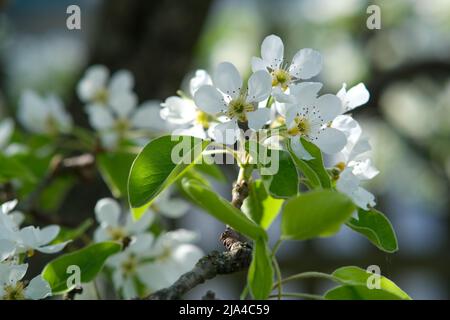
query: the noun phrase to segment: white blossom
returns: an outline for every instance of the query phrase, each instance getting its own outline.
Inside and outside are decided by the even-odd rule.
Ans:
[[[335,156],[335,167],[340,171],[336,185],[338,190],[348,195],[354,202],[358,206],[366,210],[370,207],[375,206],[375,197],[369,192],[360,186],[361,182],[374,178],[379,172],[372,164],[370,159],[367,154],[371,148],[367,138],[362,135],[362,130],[359,124],[352,117],[345,115],[337,116],[331,126],[343,132],[347,137],[347,143],[340,153]]]
[[[51,289],[49,284],[39,275],[34,278],[26,285],[22,279],[25,275],[29,264],[22,264],[18,265],[5,263],[0,263],[0,300],[17,300],[32,299],[34,300],[43,299],[51,295]]]
[[[73,125],[71,116],[66,111],[60,98],[55,95],[49,95],[42,97],[33,91],[27,90],[22,93],[19,103],[18,114],[18,118],[23,127],[32,133],[45,134],[67,133],[71,130]]]
[[[231,144],[235,143],[239,135],[239,131],[238,122],[247,122],[250,129],[257,130],[261,129],[270,119],[270,109],[264,107],[260,107],[259,103],[269,97],[271,90],[271,82],[270,75],[266,72],[261,70],[254,73],[249,77],[247,88],[243,88],[243,81],[238,71],[234,65],[228,62],[220,63],[214,74],[213,80],[214,86],[210,85],[205,85],[198,89],[194,96],[195,103],[203,111],[215,117],[226,116],[225,121],[216,125],[210,132],[215,140],[220,143]]]
[[[337,96],[341,99],[342,103],[342,108],[341,113],[345,113],[354,109],[368,102],[370,95],[364,84],[360,83],[356,85],[347,91],[346,88],[346,83],[344,83],[341,89],[338,91]]]

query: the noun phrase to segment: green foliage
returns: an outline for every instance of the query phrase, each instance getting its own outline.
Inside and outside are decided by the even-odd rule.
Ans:
[[[75,266],[79,268],[80,272],[80,279],[83,284],[93,280],[101,270],[107,258],[112,255],[120,251],[122,247],[119,243],[113,242],[102,242],[100,243],[96,243],[74,252],[62,255],[48,263],[42,271],[42,276],[50,285],[53,295],[62,294],[71,290],[74,287],[68,287],[68,281],[72,274],[73,273],[68,272],[70,266]]]
[[[202,151],[208,146],[209,142],[196,138],[185,136],[171,137],[173,136],[163,136],[149,142],[138,155],[134,161],[129,175],[128,184],[128,195],[134,218],[139,219],[148,207],[162,191],[177,180],[186,171],[195,164],[202,155]],[[174,162],[173,155],[180,158]]]
[[[227,179],[220,168],[215,164],[214,163],[210,164],[206,163],[208,162],[202,161],[204,162],[195,165],[194,168],[198,172],[210,177],[211,177],[220,182],[225,182],[228,180]]]
[[[221,197],[214,191],[207,186],[204,185],[195,180],[183,179],[183,187],[184,189],[194,201],[197,205],[216,218],[226,224],[230,226],[237,231],[255,240],[262,238],[266,239],[267,235],[264,229],[246,217],[241,211],[236,208],[229,202]]]
[[[275,174],[269,175],[264,173],[261,169],[270,167],[270,164],[264,165],[259,164],[259,170],[263,181],[270,195],[276,198],[287,198],[292,197],[297,195],[299,186],[298,175],[297,170],[293,161],[288,152],[280,150],[276,150],[266,149],[268,153],[268,157],[270,158],[274,157],[274,153],[278,153],[279,161],[278,170]]]
[[[390,253],[392,253],[398,250],[397,238],[394,230],[390,222],[384,214],[377,210],[373,209],[366,211],[362,209],[358,209],[358,219],[352,218],[347,222],[347,226],[366,237],[377,247],[381,250]]]
[[[15,178],[22,179],[28,182],[35,182],[36,178],[32,171],[25,165],[24,165],[14,157],[8,157],[0,153],[0,183],[3,183]]]
[[[324,166],[323,161],[322,154],[320,150],[317,146],[310,142],[302,138],[301,137],[301,142],[303,146],[311,155],[315,159],[307,160],[303,160],[298,158],[292,150],[288,143],[288,148],[295,163],[297,167],[304,176],[308,179],[309,185],[313,188],[331,188],[331,184],[330,177],[327,171]]]
[[[243,205],[241,209],[245,214],[262,227],[267,230],[280,212],[281,207],[284,201],[283,199],[276,199],[269,195],[261,180],[252,181],[249,186],[249,193],[248,197],[244,200]]]
[[[251,293],[254,298],[260,300],[267,299],[272,289],[274,272],[271,259],[271,254],[266,242],[264,239],[259,239],[254,242],[253,255],[252,261],[248,271],[248,285]]]
[[[399,299],[410,300],[411,298],[393,282],[387,278],[380,275],[379,277],[356,266],[346,266],[338,269],[331,274],[343,284],[330,290],[325,295],[325,299],[336,300],[401,300]],[[367,285],[375,282],[375,281],[379,280],[380,287],[370,289]]]
[[[127,185],[129,172],[135,158],[136,158],[136,154],[127,152],[104,152],[97,155],[96,159],[100,173],[115,197],[119,198],[127,195]]]
[[[282,221],[281,226],[283,239],[304,240],[316,237],[331,236],[338,232],[340,226],[348,220],[355,208],[352,202],[343,194],[330,190],[318,190],[303,194],[287,201],[282,214]]]

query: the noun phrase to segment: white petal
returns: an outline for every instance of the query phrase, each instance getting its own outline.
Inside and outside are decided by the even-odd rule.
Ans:
[[[252,57],[251,60],[252,71],[255,72],[261,70],[267,71],[267,67],[269,66],[263,59],[256,57]]]
[[[21,95],[19,100],[18,115],[17,113],[18,119],[22,125],[24,127],[29,131],[35,133],[46,133],[47,129],[46,120],[49,114],[49,110],[44,101],[38,94],[30,90],[25,90]]]
[[[175,124],[186,124],[191,122],[195,119],[196,115],[196,107],[194,103],[190,100],[176,96],[171,96],[166,99],[162,105],[164,107],[161,111],[161,117],[165,120]]]
[[[9,142],[10,139],[14,130],[14,122],[13,120],[8,118],[9,119],[5,119],[0,122],[0,149],[2,149],[6,147]]]
[[[155,213],[152,210],[148,209],[145,213],[139,220],[140,221],[134,221],[130,212],[127,216],[127,223],[125,228],[129,230],[130,232],[131,233],[136,234],[141,233],[147,231],[150,226],[154,221],[155,217]]]
[[[127,250],[135,254],[143,254],[149,251],[154,241],[154,236],[150,233],[142,233],[135,236],[134,237],[133,241],[130,245]]]
[[[369,210],[368,206],[373,207],[376,205],[375,199],[374,195],[363,188],[359,187],[356,191],[354,191],[351,197],[354,203],[358,206],[366,210]]]
[[[247,113],[248,122],[248,126],[252,129],[257,130],[261,129],[270,119],[270,116],[271,112],[269,108],[260,108],[252,112]]]
[[[40,252],[48,254],[52,254],[60,251],[63,250],[66,245],[72,241],[69,241],[71,240],[59,243],[52,245],[44,246],[36,248],[36,250],[40,251]]]
[[[49,283],[43,279],[41,275],[39,275],[32,279],[28,285],[25,290],[25,296],[30,299],[36,300],[43,299],[51,295],[51,289]]]
[[[346,144],[346,139],[345,134],[338,130],[333,128],[325,128],[317,135],[317,140],[313,141],[323,152],[329,154],[333,154],[338,152],[342,150]]]
[[[206,85],[212,85],[212,81],[210,75],[204,70],[199,69],[195,72],[195,76],[191,79],[189,84],[191,96],[192,98],[195,94],[195,93],[201,86]]]
[[[351,197],[354,192],[356,191],[359,186],[360,180],[352,173],[350,168],[346,168],[339,176],[339,178],[337,182],[336,181],[336,186],[337,190]]]
[[[194,100],[198,108],[210,114],[215,115],[219,113],[227,108],[223,95],[215,88],[209,85],[205,85],[198,89],[194,96]]]
[[[117,132],[115,131],[111,131],[107,132],[101,132],[99,138],[100,138],[102,147],[103,147],[109,150],[113,150],[116,149],[119,142],[119,138],[120,138]]]
[[[158,202],[159,198],[155,203],[155,204],[158,208],[161,214],[169,218],[176,219],[181,217],[186,214],[190,207],[189,203],[181,199],[174,198],[170,198],[164,199],[164,198],[159,201]]]
[[[207,137],[205,130],[202,125],[194,125],[187,128],[181,128],[174,130],[173,130],[172,134],[175,135],[182,135],[196,137],[202,139],[206,139]]]
[[[111,198],[104,198],[99,200],[96,204],[95,209],[95,213],[97,221],[103,225],[112,226],[117,228],[118,224],[121,211],[121,208],[117,201]]]
[[[218,143],[230,145],[234,144],[237,140],[239,132],[239,128],[236,121],[235,120],[231,120],[223,123],[220,123],[213,128],[215,129],[211,132],[213,136],[213,139]]]
[[[271,92],[272,87],[270,74],[268,72],[260,70],[261,71],[257,71],[251,75],[248,81],[248,87],[247,102],[259,102],[268,98]]]
[[[48,95],[46,99],[46,103],[48,107],[49,114],[47,120],[51,119],[57,127],[60,132],[69,132],[72,127],[73,123],[72,119],[69,113],[65,109],[64,105],[62,101],[58,96],[52,95]]]
[[[124,299],[131,299],[136,298],[139,296],[135,287],[135,283],[132,277],[128,277],[124,279],[124,282],[122,288],[122,292]]]
[[[127,70],[119,70],[113,74],[110,81],[109,88],[110,92],[112,93],[115,91],[127,91],[131,90],[134,85],[134,78],[131,72]]]
[[[91,105],[87,110],[89,118],[89,121],[92,127],[97,130],[103,130],[112,128],[114,126],[115,120],[110,109],[104,106],[98,105]]]
[[[3,284],[10,285],[14,285],[24,277],[27,271],[28,265],[29,264],[22,264],[18,265],[8,264],[4,263],[6,264],[0,264],[0,286]]]
[[[294,137],[290,139],[291,143],[291,146],[292,150],[296,156],[300,159],[305,160],[311,160],[315,158],[304,148],[304,147],[301,142],[300,137]]]
[[[131,120],[132,128],[141,129],[145,129],[160,132],[168,131],[169,127],[167,123],[162,119],[161,114],[160,102],[155,100],[151,100],[143,103],[133,114]]]
[[[336,96],[332,94],[326,94],[321,96],[316,100],[315,104],[319,111],[322,117],[323,121],[327,122],[331,121],[337,117],[340,113],[341,107],[341,103],[340,99]]]
[[[57,237],[60,231],[60,227],[56,225],[45,226],[44,228],[39,230],[37,234],[38,242],[41,245],[47,244]]]
[[[33,226],[27,226],[18,231],[18,234],[20,238],[21,242],[22,245],[26,246],[25,250],[30,249],[28,248],[36,249],[39,245],[38,232],[39,232],[37,228]]]
[[[363,83],[359,83],[346,92],[344,100],[344,112],[347,112],[368,102],[370,95],[368,91]]]
[[[165,233],[161,238],[161,242],[171,246],[177,245],[185,243],[191,243],[195,242],[199,240],[199,235],[197,232],[185,229],[176,229],[176,230]]]
[[[312,49],[306,48],[308,49],[303,49],[296,53],[289,68],[289,73],[296,78],[303,79],[308,79],[317,75],[321,71],[322,65],[322,57],[319,52]]]
[[[13,255],[16,249],[14,242],[4,239],[0,239],[0,263]]]
[[[11,212],[17,205],[19,200],[15,199],[14,200],[8,201],[2,204],[0,208],[2,214],[7,214]]]
[[[282,40],[278,36],[274,35],[268,35],[263,41],[261,47],[261,56],[264,61],[269,64],[272,69],[278,69],[283,61],[284,53],[284,46]]]
[[[104,66],[100,65],[94,65],[87,70],[84,76],[80,81],[77,87],[77,93],[79,97],[83,102],[87,102],[93,98],[97,94],[98,90],[105,88],[106,83],[108,76],[109,78],[109,73],[108,69]]]
[[[178,265],[180,268],[180,275],[183,273],[188,271],[192,269],[198,261],[198,260],[202,258],[204,254],[202,250],[196,246],[191,244],[183,244],[176,247],[172,253],[173,259]]]
[[[99,242],[108,241],[106,240],[111,240],[111,238],[110,234],[107,229],[107,227],[105,227],[99,226],[94,232],[94,241],[98,243]]]
[[[303,82],[301,83],[295,84],[290,87],[290,94],[296,98],[296,102],[303,106],[310,106],[317,97],[318,93],[324,84],[317,82]]]
[[[283,103],[295,103],[296,101],[296,97],[290,94],[286,92],[288,91],[284,91],[278,86],[272,88],[272,95],[276,101],[276,102]]]
[[[379,172],[372,164],[370,159],[366,159],[362,161],[351,162],[350,161],[349,166],[351,166],[353,174],[359,178],[361,180],[369,180],[375,177]]]
[[[240,93],[242,86],[242,79],[238,71],[234,65],[228,62],[223,62],[218,65],[215,71],[214,76],[214,85],[224,93],[232,97],[237,97]]]
[[[120,118],[127,119],[135,108],[137,104],[137,98],[136,94],[130,91],[115,91],[110,93],[109,103],[111,108]]]

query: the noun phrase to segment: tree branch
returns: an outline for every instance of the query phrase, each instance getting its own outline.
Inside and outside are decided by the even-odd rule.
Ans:
[[[246,238],[228,226],[225,231],[221,234],[220,240],[227,250],[221,253],[214,251],[199,260],[192,270],[184,274],[173,284],[169,287],[155,292],[147,297],[148,300],[170,300],[179,299],[186,293],[198,285],[219,275],[229,274],[239,272],[248,268],[251,262],[252,254],[252,247]],[[239,179],[233,186],[231,203],[240,210],[244,199],[249,195],[248,184],[244,179]]]

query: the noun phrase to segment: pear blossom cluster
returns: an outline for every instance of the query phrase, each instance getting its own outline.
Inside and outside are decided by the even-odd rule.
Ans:
[[[166,99],[162,106],[161,117],[175,127],[173,134],[186,134],[201,138],[208,138],[225,145],[233,145],[243,137],[241,133],[245,129],[254,132],[275,131],[285,147],[289,146],[298,158],[306,161],[315,158],[303,147],[302,138],[316,145],[326,156],[330,163],[337,189],[346,194],[361,208],[366,209],[375,205],[374,196],[359,185],[364,181],[374,178],[379,172],[373,165],[368,154],[371,147],[359,124],[350,114],[352,110],[367,103],[369,99],[369,93],[362,82],[347,90],[345,82],[338,93],[320,93],[324,84],[310,80],[320,74],[323,58],[319,52],[309,48],[301,49],[289,60],[284,54],[284,44],[277,35],[269,35],[263,41],[261,47],[261,57],[252,57],[251,62],[252,73],[246,84],[234,64],[227,62],[220,63],[210,76],[205,70],[198,70],[190,81],[189,94],[180,92],[180,96],[173,96]]]
[[[189,210],[189,204],[183,200],[171,197],[171,189],[163,193],[138,221],[133,221],[131,213],[122,209],[119,203],[111,198],[103,198],[98,201],[95,208],[95,215],[99,225],[94,234],[94,241],[99,242],[110,240],[122,242],[124,246],[124,250],[108,259],[106,265],[112,272],[112,279],[115,290],[125,299],[129,299],[144,295],[171,285],[179,276],[190,270],[203,255],[202,250],[193,243],[199,239],[197,233],[183,229],[179,229],[163,233],[157,235],[150,231],[156,217],[163,217],[172,219],[181,217]]]
[[[24,261],[33,256],[36,251],[47,254],[56,253],[60,251],[66,246],[68,242],[52,243],[59,233],[60,229],[57,225],[51,225],[41,229],[37,227],[33,226],[20,227],[24,219],[24,215],[20,212],[15,210],[18,201],[14,200],[2,204],[0,208],[0,300],[43,299],[51,295],[50,285],[39,275],[28,281],[24,280],[29,265]]]
[[[121,143],[135,136],[140,131],[153,133],[158,132],[162,132],[166,130],[165,122],[160,120],[159,111],[159,106],[160,102],[152,100],[144,102],[138,107],[138,99],[136,94],[133,90],[134,84],[134,79],[132,74],[127,70],[121,70],[117,71],[111,75],[108,69],[102,65],[94,65],[87,69],[83,77],[77,85],[77,93],[79,98],[84,104],[85,113],[87,113],[90,125],[98,132],[103,149],[112,150],[117,149]]]

